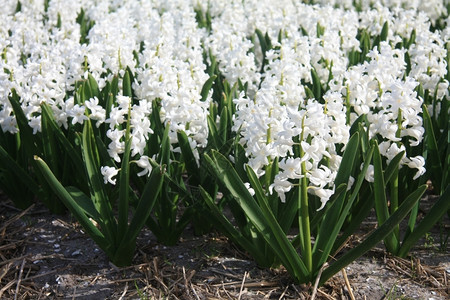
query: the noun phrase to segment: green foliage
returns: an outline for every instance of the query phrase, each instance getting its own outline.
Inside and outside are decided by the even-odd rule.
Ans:
[[[211,174],[223,184],[230,198],[229,202],[237,220],[238,228],[224,216],[215,200],[202,188],[202,194],[221,228],[232,240],[246,250],[262,266],[276,266],[281,263],[297,282],[312,282],[325,262],[331,262],[336,253],[332,253],[333,249],[339,248],[342,242],[337,236],[347,220],[364,181],[364,175],[377,145],[373,144],[364,156],[364,168],[357,176],[357,182],[347,191],[347,183],[357,163],[360,135],[356,132],[347,145],[336,180],[339,184],[330,202],[326,207],[324,212],[317,212],[311,216],[314,221],[305,223],[304,220],[309,220],[308,215],[302,215],[301,211],[305,202],[301,198],[308,194],[301,191],[306,187],[301,184],[292,194],[299,200],[297,208],[282,211],[282,215],[288,216],[290,212],[299,213],[299,233],[293,240],[288,239],[287,234],[290,224],[276,218],[279,212],[276,208],[270,206],[271,197],[263,185],[267,178],[259,179],[250,167],[246,167],[244,173],[237,171],[238,166],[234,166],[229,160],[217,151],[213,151],[205,157],[210,167]],[[324,272],[328,278],[339,271],[343,267],[366,252],[378,242],[388,237],[393,229],[406,215],[423,193],[424,187],[411,195],[393,216],[387,216],[384,221],[390,226],[385,225],[372,236],[366,240],[349,255],[345,255],[332,263]],[[311,244],[311,235],[305,236],[304,227],[313,228],[316,233],[314,246],[311,251],[303,245]],[[249,182],[255,194],[251,195],[245,182]],[[278,209],[284,209],[288,207],[279,205]],[[287,201],[295,203],[295,199],[291,198]],[[301,245],[298,250],[295,245]],[[271,176],[269,172],[265,176]],[[236,208],[240,209],[236,214]],[[315,219],[316,214],[319,218]]]
[[[163,181],[163,170],[154,168],[142,191],[132,218],[129,220],[129,206],[130,188],[129,181],[130,175],[128,162],[130,154],[130,138],[127,139],[120,175],[119,184],[118,217],[114,215],[113,203],[117,200],[108,195],[100,173],[100,157],[90,121],[84,123],[82,138],[83,164],[88,178],[89,194],[84,193],[76,187],[70,186],[64,187],[55,176],[46,162],[36,156],[35,160],[39,169],[55,193],[81,224],[87,233],[105,252],[114,264],[118,266],[125,266],[130,264],[134,254],[136,238],[147,220],[159,196]]]

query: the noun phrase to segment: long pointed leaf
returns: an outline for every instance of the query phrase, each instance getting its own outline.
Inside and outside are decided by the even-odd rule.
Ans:
[[[341,216],[341,212],[346,198],[346,193],[341,191],[341,196],[337,197],[330,205],[332,206],[327,211],[322,222],[314,246],[313,255],[314,266],[321,266],[327,259],[330,251],[340,229],[336,224]],[[350,139],[346,146],[346,148],[335,180],[335,184],[338,188],[342,185],[346,185],[348,183],[351,172],[353,170],[359,148],[359,135],[357,131]]]
[[[201,100],[202,102],[206,101],[207,98],[210,90],[214,82],[217,77],[217,75],[212,75],[205,83],[202,88],[200,95],[201,95]]]
[[[375,246],[380,241],[386,238],[394,229],[407,215],[412,208],[424,193],[427,187],[426,185],[421,185],[417,190],[407,197],[397,210],[377,229],[366,238],[362,243],[348,251],[335,262],[331,264],[328,268],[323,271],[319,284],[323,284],[336,273],[359,257],[363,255]]]
[[[77,171],[76,176],[84,176],[85,172],[83,168],[84,163],[80,154],[79,153],[79,149],[76,149],[66,136],[64,134],[61,129],[57,124],[53,116],[53,112],[47,103],[42,103],[41,105],[42,115],[47,119],[49,128],[55,135],[59,142],[66,152],[71,154],[69,156],[73,163],[73,165]]]
[[[129,208],[130,176],[130,166],[129,162],[131,149],[131,139],[128,139],[125,143],[125,149],[122,160],[120,173],[119,184],[119,203],[118,207],[117,236],[117,240],[120,241],[124,238],[128,228],[128,214]]]
[[[439,176],[444,173],[442,167],[442,163],[439,158],[440,157],[439,150],[436,139],[436,136],[433,127],[433,123],[430,116],[426,105],[425,104],[423,110],[423,114],[424,122],[426,147],[427,155],[426,160],[427,158],[427,168],[431,175],[431,179],[436,188],[440,191],[440,180]]]
[[[93,141],[93,134],[90,120],[86,120],[84,124],[82,139],[82,151],[86,169],[88,176],[91,193],[95,207],[102,217],[102,228],[105,232],[105,237],[115,244],[116,232],[116,224],[112,214],[112,208],[109,199],[107,198],[102,177],[100,173],[100,166],[98,160],[98,155],[97,150]]]
[[[0,162],[2,163],[2,167],[7,169],[15,175],[16,175],[19,180],[23,183],[23,186],[25,186],[29,189],[36,195],[40,195],[40,189],[33,178],[8,154],[4,148],[0,144]]]
[[[101,216],[96,209],[93,203],[91,198],[84,194],[81,190],[76,187],[70,186],[66,187],[65,188],[67,192],[68,192],[79,207],[79,208],[83,210],[85,214],[89,216],[94,220],[97,222],[101,222]]]
[[[353,211],[350,222],[346,226],[344,230],[336,240],[334,243],[333,248],[331,252],[335,252],[339,248],[340,248],[346,239],[358,228],[361,223],[366,217],[369,211],[373,207],[373,202],[370,197],[366,197],[365,193],[360,190],[364,182],[366,173],[370,164],[374,149],[373,145],[367,152],[364,159],[364,164],[363,168],[359,174],[357,180],[355,184],[351,190],[351,196],[343,210],[341,216],[342,220],[338,222],[345,222],[345,219],[350,211]],[[355,200],[359,197],[364,200],[362,200],[362,205],[360,206],[354,204]]]
[[[153,207],[157,200],[160,195],[161,190],[163,181],[163,175],[162,170],[154,169],[151,174],[145,186],[141,197],[135,211],[132,219],[129,226],[126,234],[122,243],[127,243],[131,241],[135,240],[148,218],[151,212]]]
[[[394,174],[396,169],[398,168],[399,164],[405,153],[405,151],[402,151],[396,155],[390,162],[388,166],[386,168],[384,172],[385,185],[386,184],[391,180],[391,179]]]
[[[298,280],[310,280],[310,275],[302,261],[282,230],[268,207],[263,206],[260,208],[251,195],[228,160],[222,155],[216,151],[212,151],[212,158],[207,155],[205,157],[208,162],[215,170],[215,174],[224,184],[238,202],[250,220],[256,228],[262,235],[268,244],[279,254],[279,258],[288,271]]]
[[[440,220],[445,213],[447,213],[450,208],[450,186],[448,186],[445,191],[440,197],[430,210],[421,221],[419,224],[403,243],[400,248],[398,252],[398,256],[402,257],[406,257],[406,256],[413,245],[432,228],[433,225]]]
[[[41,169],[42,173],[54,192],[78,220],[88,235],[109,255],[111,254],[111,244],[105,237],[94,225],[89,219],[86,214],[84,209],[81,208],[71,195],[61,184],[53,174],[47,164],[39,157],[35,156],[36,165]]]
[[[127,70],[125,72],[123,79],[123,84],[122,82],[123,88],[123,95],[125,96],[132,97],[131,80],[131,75],[127,68]]]
[[[179,131],[177,134],[178,141],[186,168],[187,173],[190,177],[189,182],[193,185],[199,185],[201,181],[200,178],[201,174],[194,155],[191,148],[188,138],[185,132]]]
[[[28,124],[27,119],[20,104],[19,97],[14,89],[11,90],[12,95],[9,98],[12,107],[16,118],[17,126],[19,127],[21,142],[22,142],[21,146],[24,150],[28,158],[32,159],[33,155],[41,153],[40,145],[39,140],[34,137],[32,129]]]
[[[364,174],[366,173],[373,154],[373,146],[366,155],[364,162],[366,162],[360,174],[356,183],[352,189],[350,198],[347,202],[342,210],[338,220],[337,219],[333,227],[332,223],[326,224],[322,224],[321,229],[325,226],[330,226],[334,228],[330,233],[328,229],[325,232],[325,237],[328,231],[328,239],[325,243],[324,242],[325,246],[322,251],[315,247],[314,248],[315,255],[321,252],[321,256],[315,265],[322,266],[324,262],[328,260],[330,253],[335,246],[335,244],[338,234],[341,229],[356,198],[360,191],[360,189],[364,180]],[[331,207],[331,211],[335,208]]]
[[[378,145],[375,140],[374,157],[373,155],[374,173],[374,184],[375,206],[378,224],[381,225],[389,218],[389,213],[386,196],[385,189],[386,186],[382,169],[382,163],[381,156],[379,150]],[[388,251],[395,254],[399,246],[399,241],[393,233],[388,235],[384,241]]]
[[[358,153],[360,136],[358,132],[352,135],[346,146],[338,172],[336,176],[335,182],[334,183],[336,187],[342,184],[347,184],[355,163],[355,160]]]
[[[200,191],[206,203],[210,209],[215,221],[219,223],[222,228],[223,232],[236,244],[240,246],[245,250],[251,254],[252,258],[256,260],[259,264],[264,265],[266,258],[261,253],[261,249],[249,241],[246,236],[245,236],[234,227],[229,220],[225,217],[209,194],[200,186]]]

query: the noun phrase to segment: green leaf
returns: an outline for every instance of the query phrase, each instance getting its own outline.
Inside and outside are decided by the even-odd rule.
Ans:
[[[279,173],[279,168],[278,157],[275,157],[266,167],[266,172],[263,178],[262,182],[266,187],[268,202],[274,215],[276,216],[277,220],[281,220],[281,219],[289,217],[289,213],[284,211],[285,210],[279,209],[283,207],[278,195],[276,192],[270,193],[269,186],[274,182],[275,178]],[[287,231],[282,225],[280,221],[280,225],[283,229],[283,231]]]
[[[314,99],[315,97],[313,91],[311,91],[311,89],[306,86],[303,88],[305,88],[306,98],[309,99]]]
[[[158,156],[158,162],[159,164],[169,166],[170,164],[170,156],[171,152],[170,148],[169,129],[169,125],[168,123],[163,133],[163,135],[160,147],[160,152]]]
[[[51,116],[45,112],[42,112],[41,117],[42,140],[43,142],[43,155],[45,159],[49,162],[50,166],[54,173],[60,175],[59,168],[61,162],[64,158],[60,154],[55,139],[55,135],[57,134],[53,129],[51,124],[52,120]]]
[[[159,102],[158,100],[154,100],[153,99],[152,104],[151,123],[153,127],[154,133],[152,136],[159,137],[162,141],[164,134],[165,128],[161,121],[160,106]],[[159,150],[159,145],[156,145],[157,151],[155,149],[156,154]]]
[[[123,79],[123,96],[133,97],[132,96],[131,79],[131,75],[127,68],[127,70],[125,72]]]
[[[375,205],[375,209],[377,217],[378,224],[381,225],[389,218],[389,213],[385,191],[386,185],[384,178],[382,167],[382,161],[377,142],[374,140],[375,149],[373,158],[374,172],[374,187]],[[389,234],[385,240],[385,244],[388,251],[394,254],[396,253],[399,246],[399,242],[397,238],[394,234]]]
[[[266,54],[266,52],[272,49],[272,45],[269,37],[267,32],[265,35],[258,29],[256,29],[255,32],[257,36],[260,43],[261,49],[263,56],[263,60],[261,64],[261,67],[260,72],[262,73],[264,72],[264,68],[267,63]]]
[[[209,136],[208,140],[214,149],[220,149],[220,144],[221,146],[220,139],[221,141],[220,136],[218,131],[217,126],[212,116],[208,115],[207,118],[207,122],[208,126]]]
[[[407,239],[414,230],[415,224],[416,226],[417,218],[420,206],[420,201],[418,201],[411,211],[408,221],[407,228],[406,226],[406,231],[404,234],[403,238],[403,242]]]
[[[312,80],[313,86],[313,90],[314,98],[318,101],[320,101],[322,96],[322,88],[319,76],[314,68],[312,68],[311,71]]]
[[[319,22],[317,22],[316,25],[316,34],[317,38],[320,38],[325,32],[325,27],[321,26]]]
[[[264,56],[265,54],[265,53],[268,49],[266,44],[266,40],[262,32],[258,29],[256,29],[255,32],[257,36],[261,46],[261,49]]]
[[[380,36],[380,40],[382,41],[386,41],[388,36],[389,29],[389,25],[387,21],[385,21],[385,23],[383,25],[382,30]]]
[[[119,185],[119,193],[118,216],[118,228],[117,237],[118,241],[121,241],[126,233],[128,226],[129,199],[130,187],[130,162],[129,164],[131,149],[131,144],[132,140],[130,134],[131,129],[130,126],[131,112],[131,108],[129,105],[128,112],[128,117],[126,125],[125,136],[125,147],[122,159],[120,172]]]
[[[312,252],[313,266],[318,267],[322,266],[327,259],[345,218],[345,214],[343,218],[342,217],[341,211],[346,199],[346,192],[347,184],[341,184],[336,190],[331,200],[330,198],[331,206],[326,212],[320,224],[319,231],[316,238]],[[341,218],[342,222],[337,223]]]
[[[259,206],[266,205],[268,206],[268,201],[267,197],[259,180],[259,179],[253,170],[249,165],[246,165],[246,170],[248,178],[250,182],[250,186],[254,189],[255,193],[255,196],[258,202]]]
[[[83,210],[86,215],[90,217],[94,220],[99,223],[101,222],[101,217],[94,205],[91,198],[84,194],[81,190],[76,187],[72,186],[67,186],[69,187],[65,187],[66,190],[70,195],[75,202],[79,207],[79,208]]]
[[[77,219],[83,227],[87,234],[109,255],[111,254],[111,244],[109,240],[99,231],[89,219],[86,212],[82,206],[78,204],[68,191],[61,184],[53,174],[47,164],[39,157],[35,156],[36,164],[41,171],[46,180],[49,184],[55,193],[71,212]],[[71,188],[69,188],[70,191],[75,191]]]
[[[103,165],[116,167],[116,163],[114,159],[112,158],[111,157],[108,152],[108,149],[104,142],[101,138],[100,136],[95,136],[95,140],[97,148],[99,158],[103,163]]]
[[[201,175],[200,171],[188,140],[186,133],[182,131],[178,131],[177,134],[178,141],[183,159],[185,163],[187,173],[190,177],[189,179],[189,183],[196,186],[200,184],[202,180],[200,179]]]
[[[9,96],[9,100],[13,109],[16,120],[20,133],[21,146],[23,150],[26,154],[28,158],[32,159],[33,155],[42,153],[40,148],[41,144],[39,140],[33,134],[32,128],[28,125],[28,121],[24,113],[20,104],[19,97],[13,88],[11,91],[11,96]]]
[[[373,154],[373,146],[368,152],[365,158],[365,162],[363,168],[359,174],[357,181],[350,191],[351,195],[345,203],[345,197],[349,192],[343,192],[342,187],[347,188],[347,185],[343,183],[336,189],[337,198],[327,212],[321,225],[320,230],[315,243],[313,251],[314,265],[321,266],[329,259],[329,255],[335,246],[335,243],[339,233],[349,213],[353,206],[353,204],[359,194],[362,185],[371,159]],[[347,168],[341,164],[340,168]],[[355,144],[352,146],[356,147],[359,145]],[[340,192],[342,196],[338,196]],[[350,150],[348,151],[352,152],[354,151]]]
[[[227,140],[228,128],[228,122],[229,118],[228,116],[229,111],[228,107],[224,107],[222,111],[220,116],[219,129],[218,134],[220,138],[220,147],[224,146]]]
[[[443,163],[443,170],[447,170],[442,175],[441,192],[442,194],[442,188],[449,185],[450,183],[450,118],[447,123],[447,129],[443,131],[445,132],[446,130],[447,134],[445,143],[446,153],[445,150],[440,150],[445,153],[445,157],[446,157]]]
[[[233,225],[224,215],[220,210],[217,205],[208,193],[200,185],[200,191],[203,198],[216,222],[216,227],[217,225],[221,226],[221,231],[229,237],[231,241],[243,248],[245,251],[249,252],[251,256],[258,264],[262,265],[267,264],[267,260],[262,253],[261,249],[253,244],[249,239],[236,229]]]
[[[406,68],[405,72],[406,76],[409,76],[411,69],[411,60],[409,52],[406,51],[404,55],[405,58],[404,59],[406,64]]]
[[[22,5],[20,1],[17,1],[17,4],[15,9],[15,13],[17,13],[21,11],[22,7]]]
[[[378,144],[375,140],[374,142],[375,148],[373,160],[374,170],[374,184],[375,202],[375,206],[376,210],[377,220],[380,225],[384,223],[388,219],[389,213],[385,191],[386,184],[385,183],[382,167],[382,159],[379,151]]]
[[[361,36],[360,44],[360,48],[362,49],[361,57],[361,61],[359,62],[363,63],[366,59],[366,57],[370,49],[370,36],[366,30],[364,30]]]
[[[114,75],[113,78],[112,82],[111,80],[111,85],[109,93],[110,93],[115,97],[119,92],[119,79],[118,75]],[[106,109],[110,108],[111,107],[106,107]]]
[[[424,104],[423,110],[423,114],[425,131],[425,142],[427,155],[426,156],[427,168],[431,175],[431,179],[436,189],[440,191],[441,189],[439,176],[444,173],[442,168],[442,164],[439,158],[440,155],[432,120],[428,112],[427,106]]]
[[[389,183],[389,182],[397,169],[405,153],[405,151],[402,151],[399,153],[392,159],[384,172],[384,174],[385,184]]]
[[[270,37],[269,36],[267,31],[265,35],[266,36],[264,36],[268,50],[272,49],[273,48]]]
[[[128,138],[125,144],[125,148],[121,164],[119,183],[119,197],[117,229],[118,229],[117,237],[118,241],[122,240],[124,237],[128,228],[128,218],[129,204],[130,182],[130,166],[129,159],[130,161],[131,143],[131,138]]]
[[[88,75],[88,79],[87,83],[88,83],[89,90],[91,97],[95,97],[100,98],[100,92],[98,85],[94,77],[89,73]],[[98,99],[100,100],[102,99]]]
[[[206,101],[207,98],[210,90],[214,82],[217,77],[217,75],[212,75],[205,83],[202,88],[200,95],[201,95],[201,100],[202,102]]]
[[[337,173],[336,178],[334,183],[337,187],[342,184],[347,184],[355,163],[359,148],[359,143],[360,137],[358,132],[355,132],[351,137],[348,142],[342,158],[341,164]]]
[[[323,284],[335,274],[340,271],[346,266],[358,258],[377,245],[382,240],[392,233],[394,229],[407,215],[412,208],[422,196],[428,186],[422,184],[416,191],[409,195],[394,213],[379,227],[373,232],[361,243],[344,254],[328,267],[324,270],[320,279],[319,285]]]
[[[99,212],[102,217],[104,224],[105,237],[115,245],[117,226],[114,219],[110,202],[106,195],[102,174],[100,174],[100,168],[98,154],[94,139],[90,119],[84,122],[82,138],[82,152],[86,171],[88,175],[90,189],[92,198],[97,211]]]
[[[365,123],[367,120],[367,115],[363,114],[365,115],[361,115],[354,121],[353,122],[350,129],[350,135],[353,136],[353,134],[360,131],[360,125]]]
[[[345,219],[345,216],[341,217],[341,211],[344,205],[344,202],[346,198],[346,194],[345,190],[355,163],[359,148],[359,135],[357,131],[352,136],[347,144],[335,181],[335,187],[337,185],[336,194],[341,194],[330,203],[332,203],[330,209],[328,209],[320,226],[319,232],[316,238],[313,251],[313,256],[314,266],[321,266],[326,261],[331,250],[334,242]],[[336,224],[340,218],[341,220],[339,225]]]
[[[144,226],[151,213],[154,206],[160,194],[163,182],[163,171],[154,167],[147,181],[138,204],[134,213],[131,221],[123,240],[120,242],[126,244],[130,242],[135,240],[143,226]]]
[[[0,168],[4,168],[16,176],[14,178],[20,181],[21,185],[25,187],[32,192],[35,196],[40,194],[40,189],[37,183],[23,167],[17,163],[5,149],[0,145],[0,160],[2,167]],[[27,199],[23,199],[23,201],[18,199],[14,199],[14,202],[18,201],[18,203],[23,202],[24,206],[28,206],[31,202]],[[5,172],[5,176],[9,176],[6,174]],[[17,186],[19,184],[16,182]]]
[[[265,240],[272,248],[288,271],[293,277],[300,281],[308,281],[311,275],[307,271],[306,267],[289,241],[270,210],[267,204],[263,202],[261,208],[251,195],[228,160],[219,152],[212,150],[212,157],[205,155],[206,160],[214,170],[217,177],[227,188],[244,211],[246,215],[255,227],[261,234]]]
[[[85,177],[85,172],[83,167],[84,163],[80,154],[80,150],[74,147],[72,143],[66,136],[56,122],[53,115],[53,112],[50,107],[47,103],[41,103],[42,118],[46,118],[48,128],[56,137],[59,141],[60,144],[64,149],[66,153],[71,153],[68,156],[72,161],[74,167],[76,171],[76,176]]]
[[[358,177],[356,182],[350,191],[351,195],[342,211],[341,216],[342,220],[335,226],[341,227],[350,212],[351,212],[351,219],[334,243],[333,248],[330,253],[334,253],[346,240],[354,231],[358,229],[360,225],[366,217],[373,206],[373,196],[367,196],[366,191],[372,192],[366,188],[365,192],[360,189],[365,181],[365,174],[366,174],[371,161],[374,150],[374,146],[373,144],[364,157],[364,164],[362,170],[358,173]],[[363,200],[355,204],[355,202],[358,198]]]
[[[297,201],[293,200],[298,198],[298,194],[300,189],[294,189],[293,192],[287,194],[285,203],[280,203],[278,207],[279,210],[278,214],[278,218],[280,225],[284,232],[288,232],[292,225],[294,220],[298,213]],[[276,192],[274,192],[274,196],[278,196]],[[277,202],[281,200],[277,198]]]
[[[432,208],[430,210],[420,222],[414,230],[406,239],[401,246],[397,254],[398,256],[402,257],[406,257],[408,253],[412,246],[432,228],[434,224],[435,224],[449,211],[450,207],[450,186],[447,186],[446,190],[440,197],[437,202],[433,204]]]

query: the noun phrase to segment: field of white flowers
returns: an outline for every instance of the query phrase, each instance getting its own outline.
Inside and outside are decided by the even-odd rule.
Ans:
[[[450,210],[450,142],[449,123],[450,106],[449,83],[450,32],[449,1],[362,0],[358,1],[207,1],[21,0],[6,0],[0,12],[0,189],[22,210],[38,200],[57,214],[68,209],[116,266],[130,265],[139,232],[146,225],[162,244],[174,245],[190,223],[198,235],[217,230],[247,252],[262,268],[283,266],[296,282],[323,282],[382,240],[390,253],[404,258],[416,242]],[[373,209],[380,227],[354,249],[343,254],[338,251]],[[419,202],[426,189],[440,197],[425,218],[417,220]],[[398,225],[403,219],[408,225],[402,231]],[[233,218],[223,212],[232,211]]]

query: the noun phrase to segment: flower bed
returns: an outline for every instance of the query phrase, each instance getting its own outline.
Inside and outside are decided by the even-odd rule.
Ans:
[[[431,228],[449,209],[449,40],[448,1],[419,2],[361,1],[353,7],[352,1],[335,2],[333,6],[287,1],[200,2],[194,1],[154,1],[148,2],[81,1],[71,4],[53,1],[9,1],[1,12],[0,125],[0,188],[22,209],[38,199],[55,212],[70,210],[93,239],[116,265],[128,265],[133,257],[137,235],[146,225],[164,245],[175,244],[188,223],[192,223],[198,235],[217,228],[246,251],[261,267],[276,267],[283,265],[295,281],[323,283],[339,270],[383,240],[388,252],[404,257],[415,242]],[[374,207],[379,228],[353,250],[343,254],[338,251],[366,217]],[[427,182],[432,182],[434,192],[441,197],[423,220],[417,222],[418,202],[425,191]],[[408,224],[406,231],[401,233],[398,224],[406,217]],[[232,211],[233,219],[223,211]]]

